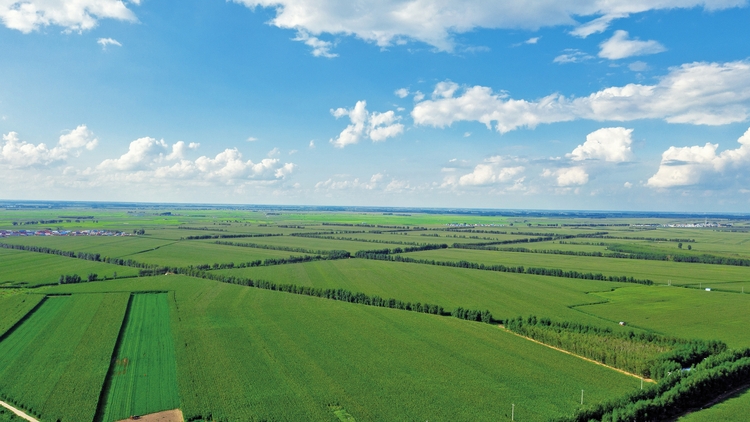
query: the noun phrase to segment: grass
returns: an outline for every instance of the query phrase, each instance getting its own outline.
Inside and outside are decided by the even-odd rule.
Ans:
[[[20,286],[29,287],[44,284],[57,283],[61,275],[79,274],[84,280],[89,273],[95,273],[101,278],[105,277],[112,278],[116,273],[118,277],[138,275],[138,269],[91,261],[42,253],[4,249],[0,249],[0,287],[9,286]]]
[[[725,401],[714,405],[709,408],[697,411],[684,416],[678,419],[678,422],[692,422],[715,421],[735,421],[739,422],[747,420],[748,409],[750,409],[750,390],[746,389],[737,393]]]
[[[174,344],[171,331],[168,298],[167,293],[153,293],[149,294],[133,294],[119,343],[115,360],[112,365],[110,372],[102,421],[109,422],[128,418],[132,415],[140,415],[178,408],[180,403],[177,387]]]
[[[42,305],[0,343],[0,397],[25,411],[46,420],[73,422],[93,420],[100,392],[103,385],[119,328],[122,322],[128,296],[124,294],[91,294],[74,296],[48,297]]]
[[[159,247],[174,242],[169,240],[155,239],[145,236],[111,237],[87,236],[32,236],[28,237],[15,237],[3,238],[0,241],[4,243],[26,245],[39,246],[68,251],[98,253],[102,256],[115,257],[124,257],[139,252]]]

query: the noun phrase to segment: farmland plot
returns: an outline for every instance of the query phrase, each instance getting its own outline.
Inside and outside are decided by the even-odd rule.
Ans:
[[[0,397],[20,408],[45,420],[59,420],[63,422],[75,422],[93,420],[100,392],[104,382],[119,328],[122,323],[128,295],[124,294],[90,294],[73,296],[48,297],[41,306],[0,342]]]
[[[195,266],[207,264],[211,265],[215,263],[224,264],[232,262],[236,264],[271,258],[287,258],[291,255],[300,256],[306,254],[264,249],[231,246],[215,244],[215,240],[206,242],[202,241],[184,241],[171,244],[152,251],[131,255],[127,257],[138,262],[168,266]],[[252,241],[266,238],[251,238]],[[240,242],[244,239],[235,239]],[[253,243],[263,243],[259,241]]]
[[[16,250],[0,249],[0,285],[7,286],[21,286],[28,287],[43,284],[57,283],[61,274],[71,275],[76,274],[85,279],[89,273],[95,273],[101,278],[107,277],[112,279],[115,274],[119,277],[137,275],[139,269],[49,254]]]
[[[177,387],[174,343],[172,337],[167,293],[146,293],[132,295],[127,317],[119,341],[116,357],[110,368],[105,394],[106,399],[101,420],[107,422],[125,419],[133,415],[140,415],[178,408],[180,403]]]
[[[31,311],[36,306],[37,306],[44,297],[43,295],[18,294],[13,296],[0,297],[0,339],[4,337],[5,333],[15,324]]]

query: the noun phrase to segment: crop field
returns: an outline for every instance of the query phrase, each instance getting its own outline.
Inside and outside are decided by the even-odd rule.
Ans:
[[[103,413],[101,421],[110,422],[128,418],[132,415],[140,415],[178,408],[180,403],[177,388],[175,357],[175,349],[171,331],[168,298],[167,293],[144,293],[133,295],[119,344],[115,360],[110,370]]]
[[[127,259],[143,265],[175,268],[169,276],[143,270],[131,261],[115,265],[39,252],[0,249],[0,398],[45,421],[111,421],[179,407],[188,421],[273,420],[369,421],[374,420],[510,420],[513,405],[515,421],[545,421],[640,391],[640,379],[523,338],[508,320],[521,316],[541,332],[553,321],[569,328],[577,344],[594,344],[590,333],[609,333],[611,339],[669,337],[675,346],[692,339],[724,341],[730,349],[750,346],[750,267],[677,262],[671,256],[713,256],[750,259],[750,224],[736,219],[733,227],[720,229],[647,227],[641,225],[693,222],[669,218],[601,218],[450,215],[407,213],[299,211],[185,206],[172,208],[146,205],[129,208],[0,210],[0,230],[76,229],[146,230],[135,237],[62,236],[2,237],[0,242]],[[543,268],[654,280],[652,285],[547,276],[384,260],[398,256],[413,259]],[[228,269],[207,269],[201,266],[280,259],[336,250],[355,252],[409,247],[415,244],[448,244],[449,248],[397,254],[374,253],[299,263],[276,261],[274,265]],[[741,388],[734,395],[679,419],[683,421],[743,420],[750,409],[750,394]],[[667,261],[583,256],[588,253],[612,253],[619,248],[646,256],[670,255]],[[648,366],[668,347],[635,342]],[[525,248],[531,252],[455,248],[451,245],[517,241],[488,245],[493,248]],[[59,276],[80,274],[81,284],[57,284]],[[87,282],[88,273],[96,273],[101,281]],[[524,242],[544,235],[555,240]],[[0,422],[17,420],[0,412]]]
[[[588,323],[597,323],[596,320],[569,308],[573,305],[598,302],[600,298],[591,296],[586,292],[599,291],[608,291],[624,284],[619,283],[526,275],[405,263],[384,262],[356,259],[349,259],[277,266],[214,271],[220,274],[232,275],[323,288],[344,288],[352,291],[407,301],[439,304],[449,310],[458,306],[490,310],[498,318],[510,318],[531,313],[542,313],[565,319],[584,320]]]
[[[687,338],[718,339],[724,341],[732,347],[750,347],[750,304],[750,294],[740,294],[662,286],[644,287],[640,286],[624,287],[611,292],[596,292],[591,295],[609,301],[605,303],[577,307],[579,311],[612,321],[625,321],[632,326]]]
[[[301,256],[306,254],[295,252],[291,252],[254,248],[240,247],[214,244],[215,240],[207,242],[201,241],[186,241],[173,243],[151,251],[130,255],[126,257],[142,263],[172,266],[194,266],[206,264],[211,265],[215,263],[243,263],[271,258],[289,258],[290,255]],[[240,239],[229,239],[239,242],[257,240],[251,237],[250,240]]]
[[[72,296],[48,296],[43,304],[20,325],[0,342],[0,397],[29,413],[40,417],[44,420],[76,421],[93,420],[99,398],[126,306],[128,294],[92,294]]]
[[[175,286],[176,333],[178,381],[186,418],[212,415],[215,420],[337,420],[328,405],[340,405],[357,420],[483,420],[510,413],[510,404],[516,404],[516,417],[528,420],[542,420],[576,408],[581,388],[591,392],[590,400],[601,400],[638,387],[639,380],[522,339],[490,325],[472,323],[444,317],[362,306],[176,276],[152,277],[153,287]],[[116,281],[55,287],[56,291],[137,290],[145,286],[142,280]]]
[[[43,300],[44,296],[40,295],[22,294],[14,294],[16,295],[0,296],[0,339],[2,339],[8,330],[12,327],[19,321]]]
[[[163,246],[173,242],[160,239],[155,239],[150,236],[130,236],[122,237],[118,236],[114,237],[104,236],[30,236],[28,237],[12,237],[1,239],[2,243],[26,245],[39,246],[68,251],[98,253],[103,256],[116,257],[122,257]]]
[[[698,285],[703,282],[702,287],[711,287],[711,283],[750,282],[750,267],[645,260],[546,254],[458,249],[446,249],[414,252],[403,255],[416,259],[426,259],[440,261],[467,261],[488,264],[499,264],[514,266],[556,268],[584,272],[596,272],[608,275],[626,275],[641,279],[651,279],[656,283],[684,285]],[[532,249],[537,246],[526,246]]]
[[[113,278],[115,274],[119,277],[138,275],[137,269],[61,256],[32,252],[4,249],[0,249],[0,287],[13,286],[33,286],[43,284],[58,283],[60,275],[68,275],[77,274],[83,278],[92,273],[97,274],[99,278]]]

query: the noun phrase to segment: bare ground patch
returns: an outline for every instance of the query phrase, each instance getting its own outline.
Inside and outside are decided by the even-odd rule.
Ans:
[[[146,422],[183,422],[184,420],[182,411],[179,409],[174,409],[150,414],[137,416],[137,420],[133,417],[119,421],[117,422],[127,422],[135,420]]]

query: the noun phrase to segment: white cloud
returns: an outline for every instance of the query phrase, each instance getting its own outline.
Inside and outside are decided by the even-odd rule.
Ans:
[[[276,156],[280,154],[280,151],[278,147],[275,147],[267,153],[268,157],[272,157]]]
[[[625,182],[623,186],[628,189],[632,188],[633,184],[630,182]]]
[[[566,155],[574,161],[591,160],[603,160],[609,162],[623,162],[632,160],[632,152],[631,148],[632,140],[631,136],[634,129],[628,129],[621,127],[612,127],[599,129],[587,135],[585,143],[577,147],[570,153]]]
[[[543,177],[554,177],[558,186],[565,187],[587,184],[589,180],[589,176],[586,171],[582,166],[577,166],[575,167],[563,168],[556,170],[545,169],[542,174]]]
[[[592,34],[604,32],[609,26],[612,21],[616,19],[627,17],[627,14],[610,13],[583,24],[574,29],[571,34],[578,37],[585,38]]]
[[[527,169],[524,166],[518,165],[518,160],[513,158],[507,158],[500,156],[493,156],[476,165],[471,172],[460,176],[452,174],[445,177],[443,182],[442,187],[471,186],[480,186],[511,182],[516,179]],[[454,173],[460,167],[465,167],[458,160],[452,159],[450,167],[441,169],[443,172]]]
[[[601,43],[600,48],[599,57],[614,60],[635,56],[647,55],[660,53],[666,51],[666,48],[658,42],[653,40],[644,41],[629,39],[627,31],[621,30],[617,30],[611,38]]]
[[[98,141],[85,125],[80,125],[75,129],[60,136],[58,144],[52,148],[48,148],[45,143],[35,144],[20,140],[16,132],[11,132],[3,135],[3,142],[0,146],[0,162],[8,165],[13,168],[22,168],[51,165],[63,162],[73,155],[78,156],[81,149],[92,150],[98,145]]]
[[[581,98],[569,98],[556,93],[537,100],[514,100],[505,92],[495,93],[490,87],[477,86],[463,88],[458,96],[447,95],[458,91],[445,90],[442,84],[436,98],[419,102],[411,112],[415,124],[444,127],[458,121],[477,121],[504,133],[523,127],[533,128],[538,124],[568,121],[579,119],[625,121],[641,119],[662,119],[670,123],[718,125],[744,121],[750,116],[750,61],[737,61],[726,63],[691,63],[674,68],[655,85],[630,84],[620,87],[610,87]]]
[[[558,63],[562,64],[569,63],[578,63],[589,60],[594,57],[576,49],[567,49],[560,55],[556,56],[553,60],[554,63]]]
[[[199,143],[191,143],[187,146],[184,141],[180,141],[172,145],[172,152],[168,155],[166,157],[167,160],[181,160],[185,158],[185,154],[189,149],[193,150],[197,149],[200,145]]]
[[[330,42],[322,40],[314,36],[311,36],[307,31],[299,30],[296,37],[292,40],[304,42],[308,46],[312,48],[312,55],[316,57],[333,58],[339,56],[338,55],[329,51],[333,48],[334,44]]]
[[[637,62],[629,63],[628,68],[632,71],[637,72],[641,72],[647,70],[648,70],[649,67],[647,63],[640,61],[635,61]]]
[[[409,94],[409,90],[405,88],[400,88],[395,91],[394,94],[400,98],[404,98],[408,96]]]
[[[103,50],[106,50],[109,45],[122,47],[121,46],[123,45],[121,43],[114,39],[110,38],[98,38],[97,43],[101,45]]]
[[[331,111],[332,115],[337,118],[348,116],[351,122],[340,134],[336,139],[331,139],[330,142],[335,146],[341,148],[349,145],[358,143],[363,137],[367,137],[376,142],[383,141],[388,138],[396,136],[402,133],[404,128],[403,124],[397,122],[401,117],[395,115],[394,111],[388,111],[383,113],[375,112],[369,113],[366,108],[366,101],[358,101],[352,109],[339,108]]]
[[[746,4],[744,0],[530,0],[510,2],[502,1],[469,0],[450,2],[439,0],[362,0],[355,2],[344,2],[336,0],[232,0],[252,8],[260,7],[274,9],[276,15],[270,22],[277,27],[307,32],[314,35],[325,33],[332,34],[352,35],[382,47],[403,43],[409,40],[421,41],[444,51],[452,51],[455,46],[453,35],[472,31],[477,28],[536,29],[541,27],[561,25],[576,25],[575,17],[600,17],[597,24],[590,23],[579,29],[577,35],[582,36],[603,30],[614,17],[622,17],[630,14],[661,9],[703,7],[710,10],[727,8]]]
[[[416,91],[413,98],[415,102],[419,102],[423,100],[425,97],[425,96],[422,92],[418,91]]]
[[[538,42],[541,38],[541,36],[539,37],[534,37],[530,38],[525,41],[524,40],[524,44],[537,44]]]
[[[750,161],[750,128],[738,140],[740,147],[735,149],[727,150],[717,154],[718,144],[707,143],[703,146],[679,147],[672,146],[663,153],[659,169],[655,175],[648,179],[647,186],[655,188],[666,188],[680,186],[696,185],[704,181],[707,177],[732,171],[746,171]]]
[[[114,159],[107,159],[98,165],[98,169],[107,171],[108,170],[134,170],[139,169],[155,161],[158,162],[165,158],[164,152],[168,150],[168,146],[163,140],[159,140],[149,137],[143,137],[131,142],[127,152],[118,158]]]
[[[137,20],[132,11],[128,9],[123,1],[117,0],[2,0],[0,4],[0,19],[6,27],[28,33],[50,25],[56,25],[64,28],[66,32],[82,32],[96,27],[99,19],[104,19],[108,18],[133,22]],[[140,4],[136,0],[134,4]]]
[[[256,137],[255,137],[252,136],[248,137],[246,141],[249,142],[254,142],[258,140],[258,138]]]
[[[309,148],[313,149],[315,148],[315,144],[314,140],[310,140],[309,144]]]

